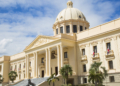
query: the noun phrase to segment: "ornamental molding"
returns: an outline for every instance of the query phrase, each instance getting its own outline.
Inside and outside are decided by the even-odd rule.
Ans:
[[[51,40],[47,38],[40,38],[36,41],[38,42],[35,42],[31,48],[33,48],[47,43],[51,42],[53,40]]]
[[[106,42],[110,42],[112,39],[112,37],[108,37],[110,38],[105,38],[104,41]]]
[[[83,45],[79,45],[79,46],[81,49],[86,47],[86,44],[81,44]]]
[[[93,46],[98,44],[98,41],[94,41],[90,43],[92,44],[90,45],[94,45]]]

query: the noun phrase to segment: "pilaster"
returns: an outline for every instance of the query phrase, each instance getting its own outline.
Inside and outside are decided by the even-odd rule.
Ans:
[[[62,68],[64,64],[63,63],[64,59],[63,52],[63,45],[61,43],[60,47],[60,51],[61,57],[61,66]]]
[[[73,24],[74,23],[70,22],[70,33],[74,32],[73,31]]]
[[[49,60],[48,59],[49,63],[49,76],[51,76],[51,48],[48,48]]]
[[[57,45],[57,58],[58,70],[58,75],[60,75],[60,73],[59,72],[61,67],[60,62],[61,62],[60,59],[60,45]]]

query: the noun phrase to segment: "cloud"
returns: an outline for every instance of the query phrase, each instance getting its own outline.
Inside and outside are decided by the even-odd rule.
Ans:
[[[0,0],[0,40],[1,40],[0,42],[5,39],[9,39],[13,40],[11,44],[11,42],[7,42],[7,47],[4,47],[0,48],[1,52],[0,56],[5,55],[12,55],[23,51],[23,49],[30,44],[31,41],[35,39],[36,36],[41,35],[46,35],[51,36],[53,35],[53,31],[52,26],[57,16],[60,11],[67,7],[66,3],[67,3],[68,0],[34,0],[34,3],[33,0]],[[90,21],[90,26],[93,27],[100,24],[104,23],[119,17],[120,15],[118,12],[118,9],[115,8],[119,8],[120,4],[118,4],[119,2],[113,2],[106,0],[74,0],[73,3],[75,8],[79,9],[85,16],[89,23]]]
[[[5,54],[7,50],[6,49],[8,45],[12,42],[12,39],[4,39],[0,41],[0,54]]]

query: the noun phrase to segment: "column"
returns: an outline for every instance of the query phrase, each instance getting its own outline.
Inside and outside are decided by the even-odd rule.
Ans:
[[[63,60],[64,62],[63,50],[63,45],[61,43],[60,47],[61,59],[61,67],[65,66],[64,65]]]
[[[36,51],[35,55],[36,53],[36,76],[38,79],[38,53]]]
[[[58,25],[58,34],[60,34],[60,25]]]
[[[77,33],[81,32],[80,31],[80,26],[78,21],[77,28]]]
[[[71,21],[70,23],[70,33],[74,32],[73,31],[73,25]]]
[[[116,69],[116,72],[120,70],[119,67],[120,63],[119,62],[119,57],[118,52],[119,54],[118,50],[117,37],[115,36],[113,37],[114,45],[110,45],[114,47],[114,52],[115,60],[113,60],[113,68]]]
[[[25,70],[26,74],[26,77],[28,80],[29,76],[29,57],[30,56],[26,55],[26,72]]]
[[[36,56],[35,52],[33,53],[34,57],[34,77],[36,77]]]
[[[49,66],[48,68],[49,64],[48,61],[49,63],[48,56],[48,49],[44,50],[46,51],[46,68],[45,66],[46,70],[46,76],[45,74],[46,77],[49,76]]]
[[[66,26],[64,22],[63,24],[63,32],[65,35],[66,31]]]
[[[49,60],[48,59],[49,63],[49,76],[51,76],[51,48],[48,48]]]
[[[61,60],[60,62],[60,47],[61,46],[57,45],[57,58],[58,70],[58,75],[60,75],[60,73],[59,72],[61,67],[60,64]]]

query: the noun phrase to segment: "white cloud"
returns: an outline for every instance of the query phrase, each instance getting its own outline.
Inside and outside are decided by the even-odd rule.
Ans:
[[[7,41],[7,43],[5,46],[0,48],[2,54],[0,54],[0,56],[4,55],[12,55],[20,52],[23,51],[23,50],[36,36],[41,34],[44,35],[53,35],[53,33],[52,26],[56,18],[58,13],[62,10],[67,7],[66,4],[68,0],[34,0],[34,3],[33,0],[0,0],[0,7],[3,9],[9,9],[10,11],[2,13],[0,13],[0,43],[4,38],[4,40],[8,39],[12,39],[13,40],[12,43],[11,43]],[[98,0],[74,0],[73,3],[74,3],[74,7],[79,9],[86,17],[88,21],[89,23],[90,21],[90,26],[92,27],[103,23],[107,21],[105,20],[111,19],[111,14],[112,16],[115,12],[116,8],[115,6],[119,6],[119,5],[115,5],[112,3],[108,1],[101,2]],[[17,12],[17,13],[10,9],[15,8],[16,8],[17,5],[21,6],[25,10],[29,8],[29,11],[25,12]],[[38,16],[33,16],[32,13],[36,14]],[[6,48],[6,45],[10,45],[8,46]],[[118,15],[113,15],[116,16],[120,16]],[[115,16],[113,19],[116,18]],[[117,4],[117,2],[115,3]],[[35,37],[32,37],[33,36]]]
[[[12,39],[4,39],[0,41],[0,54],[5,54],[6,52],[7,47],[12,41]]]

